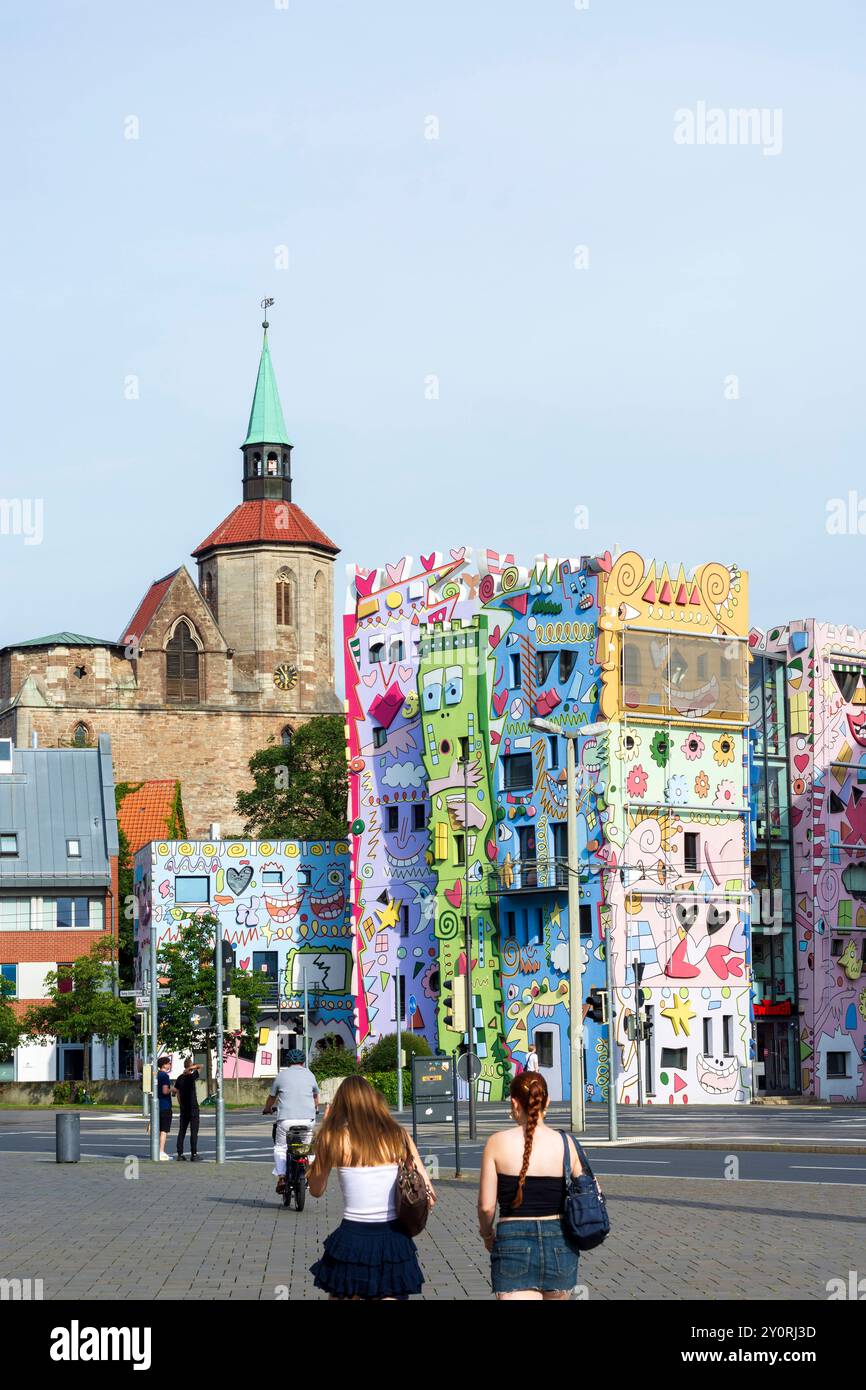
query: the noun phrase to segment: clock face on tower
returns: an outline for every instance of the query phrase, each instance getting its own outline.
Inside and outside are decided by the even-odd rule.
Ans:
[[[275,668],[273,678],[274,684],[279,690],[288,691],[294,688],[297,683],[298,677],[298,671],[294,666],[288,663],[281,663]]]

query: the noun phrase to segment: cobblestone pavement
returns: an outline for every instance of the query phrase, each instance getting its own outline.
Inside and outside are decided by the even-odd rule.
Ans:
[[[123,1163],[95,1160],[65,1167],[38,1156],[0,1156],[0,1278],[42,1279],[45,1299],[319,1298],[308,1272],[326,1234],[340,1219],[340,1202],[337,1188],[299,1214],[278,1205],[266,1165],[259,1170],[247,1163],[140,1166],[138,1178],[126,1177]],[[825,1299],[827,1281],[863,1267],[866,1244],[866,1191],[857,1187],[615,1177],[605,1182],[614,1230],[605,1245],[582,1259],[580,1277],[590,1299]],[[475,1184],[440,1181],[439,1203],[417,1245],[425,1275],[424,1299],[490,1299],[487,1256],[476,1234]]]

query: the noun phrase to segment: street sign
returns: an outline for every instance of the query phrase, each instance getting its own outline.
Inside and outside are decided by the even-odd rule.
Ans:
[[[482,1068],[481,1062],[476,1054],[466,1052],[459,1057],[456,1064],[457,1073],[460,1078],[468,1083],[476,1081],[481,1074]]]
[[[138,993],[135,989],[127,990],[119,990],[119,998],[139,998]]]
[[[426,1057],[413,1057],[413,1096],[445,1099],[453,1096],[452,1069],[452,1060]]]
[[[199,1008],[192,1011],[190,1015],[190,1021],[193,1027],[207,1031],[212,1027],[213,1019],[213,1015],[211,1010],[207,1008]]]
[[[149,996],[139,995],[135,996],[136,1009],[140,1011],[149,1010],[151,1001]]]
[[[410,1017],[413,1017],[417,1011],[418,1006],[416,997],[414,994],[410,994],[408,1002],[408,1012]]]

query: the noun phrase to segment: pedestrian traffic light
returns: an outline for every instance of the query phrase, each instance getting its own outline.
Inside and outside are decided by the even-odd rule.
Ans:
[[[250,1027],[252,1022],[251,1003],[247,1000],[239,1000],[239,1013],[240,1029],[246,1032]]]
[[[228,995],[225,1000],[226,1006],[226,1028],[229,1033],[241,1032],[241,1003],[239,998],[234,995]]]
[[[445,981],[442,988],[442,1015],[445,1026],[450,1030],[459,1034],[464,1034],[467,1030],[466,985],[465,977],[457,975]]]
[[[637,994],[637,1006],[639,1010],[644,1008],[648,1001],[649,996],[647,991],[643,989],[638,989]]]
[[[592,987],[585,1001],[589,1008],[588,1018],[596,1024],[606,1024],[608,1020],[607,991],[599,987]]]

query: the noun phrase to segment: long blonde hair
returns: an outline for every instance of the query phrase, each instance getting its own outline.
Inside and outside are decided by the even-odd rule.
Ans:
[[[315,1148],[316,1164],[326,1169],[340,1166],[363,1167],[399,1162],[406,1154],[407,1144],[405,1131],[391,1116],[383,1095],[362,1075],[344,1077],[336,1093],[316,1138]]]

